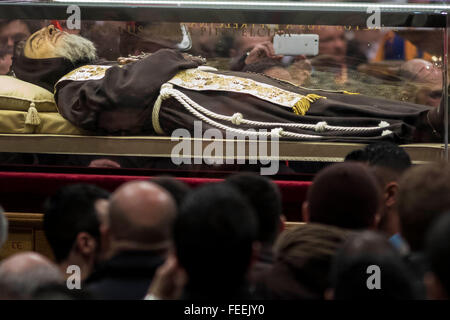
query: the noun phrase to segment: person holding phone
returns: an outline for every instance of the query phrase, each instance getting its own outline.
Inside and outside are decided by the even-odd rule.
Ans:
[[[252,135],[295,140],[365,142],[377,140],[389,140],[401,143],[436,140],[440,141],[443,127],[444,107],[435,108],[414,104],[371,97],[342,90],[310,89],[259,74],[224,71],[205,66],[205,60],[187,55],[175,50],[163,49],[125,65],[102,65],[96,60],[96,50],[92,43],[81,37],[62,33],[51,25],[35,33],[15,52],[13,69],[19,79],[55,89],[55,98],[60,114],[77,127],[98,133],[120,135],[149,134],[168,135],[181,128],[195,134],[195,124],[201,122],[203,132],[212,128],[235,134],[247,134],[252,130]]]

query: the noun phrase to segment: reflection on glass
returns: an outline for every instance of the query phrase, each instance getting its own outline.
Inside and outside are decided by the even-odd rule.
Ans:
[[[163,49],[174,49],[206,60],[206,66],[228,71],[246,72],[250,74],[264,74],[284,85],[292,84],[304,90],[320,89],[323,94],[336,92],[390,100],[413,103],[435,108],[442,104],[443,86],[444,49],[443,44],[444,30],[440,28],[386,28],[371,29],[350,25],[339,26],[327,25],[278,24],[255,24],[229,21],[224,23],[123,21],[82,21],[80,30],[70,30],[64,20],[6,20],[0,22],[0,74],[7,74],[10,70],[14,47],[38,30],[48,30],[50,24],[57,34],[62,31],[81,36],[93,42],[98,58],[95,63],[129,65]],[[148,125],[149,112],[135,113],[125,110],[120,115],[116,112],[104,113],[97,121],[103,124],[104,135],[138,135],[143,133],[142,127]],[[274,43],[274,36],[286,36],[286,46],[295,46],[292,54],[280,54]],[[30,44],[29,58],[44,52],[43,43]],[[426,142],[436,141],[436,137],[431,134],[419,141]],[[317,54],[311,54],[310,46],[317,45]],[[317,35],[318,42],[311,41],[309,35]]]

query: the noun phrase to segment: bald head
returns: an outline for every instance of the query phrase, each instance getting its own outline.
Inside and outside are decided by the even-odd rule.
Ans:
[[[419,104],[437,107],[441,103],[443,83],[443,74],[441,69],[430,62],[420,59],[414,59],[403,63],[399,71],[399,76],[402,77],[405,83],[405,92],[403,93],[406,98],[410,97],[410,101]]]
[[[38,253],[32,252],[25,252],[16,254],[4,260],[0,265],[0,289],[2,295],[6,295],[6,298],[17,299],[25,299],[30,298],[33,292],[39,287],[44,285],[62,283],[63,281],[63,277],[57,266],[48,259]]]
[[[442,86],[442,71],[432,63],[428,61],[421,59],[412,59],[402,64],[399,71],[400,76],[401,76],[407,80],[420,83],[429,83],[437,85]]]
[[[169,241],[172,224],[176,214],[176,205],[174,200],[170,194],[162,188],[155,184],[145,181],[133,181],[123,185],[114,192],[110,202],[110,230],[113,241],[123,241],[132,242],[138,245],[155,246],[161,246]]]
[[[23,274],[38,267],[55,268],[58,270],[54,264],[50,260],[43,256],[37,253],[33,252],[25,252],[16,254],[4,260],[0,265],[0,272],[6,272],[10,274]]]

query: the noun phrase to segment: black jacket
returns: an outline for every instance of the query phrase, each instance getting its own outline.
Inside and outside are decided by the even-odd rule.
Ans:
[[[124,251],[100,265],[94,273],[86,280],[85,285],[86,290],[96,299],[117,300],[115,299],[130,300],[136,300],[144,298],[157,268],[164,263],[165,257],[161,252],[149,251]]]

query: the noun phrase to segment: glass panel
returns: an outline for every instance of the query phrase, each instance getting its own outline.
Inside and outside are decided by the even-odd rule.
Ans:
[[[117,79],[123,79],[124,83],[111,82],[112,92],[104,93],[105,85],[80,91],[72,90],[70,112],[62,92],[69,80],[77,84],[72,78],[56,87],[58,109],[66,119],[87,132],[70,127],[69,131],[58,133],[49,124],[46,132],[41,124],[27,124],[20,129],[5,125],[0,133],[1,163],[11,165],[25,164],[36,165],[121,167],[134,169],[151,168],[160,170],[213,171],[259,170],[262,162],[207,164],[203,161],[180,164],[169,157],[177,143],[169,140],[175,129],[187,128],[192,135],[195,130],[191,123],[181,118],[202,120],[209,127],[220,129],[225,140],[224,127],[237,129],[244,118],[244,128],[261,129],[255,122],[267,122],[263,128],[269,131],[281,127],[287,133],[279,144],[281,174],[311,173],[328,162],[341,161],[348,152],[370,141],[388,140],[407,145],[415,162],[434,161],[443,155],[448,139],[442,119],[428,112],[441,106],[448,115],[448,107],[442,103],[447,82],[446,75],[446,37],[448,33],[445,1],[394,1],[329,2],[297,2],[183,1],[179,2],[155,1],[59,1],[44,3],[0,3],[0,75],[9,74],[45,87],[33,76],[33,81],[10,69],[15,45],[39,30],[42,39],[19,52],[33,59],[54,58],[41,48],[48,37],[55,43],[60,39],[70,39],[61,31],[88,39],[95,45],[97,58],[87,64],[107,66],[100,77],[87,80],[103,83],[112,69],[105,71],[114,63],[143,76],[137,79],[118,72]],[[148,139],[157,136],[152,112],[161,85],[177,74],[168,71],[148,97],[139,97],[146,90],[141,81],[153,81],[154,68],[144,72],[132,67],[139,62],[154,59],[158,50],[167,48],[200,57],[209,69],[184,81],[179,79],[175,87],[196,103],[209,110],[206,120],[190,110],[196,106],[183,97],[186,107],[179,100],[169,108],[162,101],[162,123],[165,139]],[[72,45],[58,53],[80,66],[81,55],[89,55],[74,37]],[[87,118],[71,118],[70,113],[87,100],[91,104],[86,108],[97,117],[88,124]],[[286,105],[273,102],[280,89],[295,93],[294,104]],[[126,102],[117,107],[114,94],[124,87],[128,88]],[[141,104],[138,111],[124,106],[136,98]],[[250,78],[257,87],[254,92],[241,84]],[[80,21],[74,11],[66,11],[73,2],[79,5]],[[335,126],[344,126],[362,133],[348,134]],[[44,143],[36,145],[36,134],[48,135]],[[95,104],[101,100],[108,112],[99,113]],[[192,66],[198,66],[200,59],[185,56]],[[226,76],[233,76],[232,82],[240,87],[231,90]],[[27,107],[20,117],[32,117],[34,113]],[[300,122],[312,128],[294,128]],[[46,111],[37,110],[42,122]],[[203,149],[207,140],[202,131]],[[168,68],[163,63],[151,67]],[[376,4],[369,7],[362,2]],[[424,143],[428,149],[419,149]]]
[[[443,100],[445,104],[444,107],[444,115],[448,115],[444,119],[444,144],[445,148],[444,155],[444,159],[449,162],[449,148],[448,144],[450,135],[449,128],[450,111],[449,108],[449,90],[450,84],[448,83],[449,75],[448,73],[449,69],[449,65],[450,33],[450,21],[449,12],[447,12],[446,18],[446,22],[447,28],[445,29],[446,33],[443,38],[444,42],[444,89],[445,87],[444,93]]]

